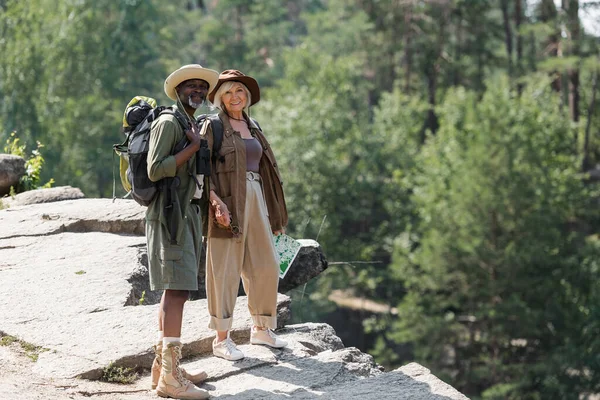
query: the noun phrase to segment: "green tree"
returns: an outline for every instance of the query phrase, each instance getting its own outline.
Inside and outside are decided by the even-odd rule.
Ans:
[[[411,219],[411,208],[406,183],[419,149],[422,120],[428,105],[417,97],[411,98],[396,90],[381,97],[380,107],[374,110],[369,107],[373,82],[370,78],[369,53],[364,50],[372,41],[372,25],[365,14],[342,6],[304,15],[310,33],[299,46],[289,50],[283,55],[285,78],[277,81],[275,87],[267,90],[257,109],[258,117],[270,138],[282,169],[290,219],[289,233],[299,237],[318,238],[330,261],[339,262],[305,289],[311,296],[310,306],[297,305],[297,318],[309,320],[319,318],[333,309],[326,296],[334,289],[348,289],[352,294],[387,301],[395,289],[386,283],[386,266],[390,260],[393,239]],[[318,54],[318,48],[331,48],[329,54]],[[343,27],[332,26],[324,21],[337,21]],[[302,290],[298,297],[308,301]]]
[[[399,305],[399,317],[388,336],[395,342],[413,344],[416,359],[432,368],[434,372],[468,394],[490,399],[511,398],[578,398],[578,393],[596,389],[598,384],[598,340],[582,339],[579,334],[598,327],[593,315],[598,312],[598,304],[591,303],[598,295],[598,270],[593,259],[599,256],[597,243],[585,235],[590,223],[597,223],[597,213],[593,208],[594,193],[585,186],[578,172],[578,160],[568,119],[556,111],[559,103],[549,89],[549,82],[529,86],[519,99],[504,80],[494,80],[480,102],[469,92],[458,90],[449,93],[440,111],[442,122],[438,136],[428,141],[420,159],[423,173],[417,177],[414,200],[419,211],[419,223],[410,234],[413,241],[399,242],[391,271],[402,279],[407,293]]]
[[[36,140],[46,143],[48,168],[44,170],[44,177],[54,176],[59,184],[67,183],[78,186],[89,196],[108,195],[110,191],[112,158],[111,145],[119,140],[119,125],[124,104],[137,93],[158,95],[167,70],[161,63],[162,57],[177,54],[181,50],[172,45],[178,38],[160,27],[186,13],[174,5],[157,7],[160,2],[121,1],[117,2],[105,0],[88,2],[34,0],[29,2],[7,1],[0,17],[0,26],[4,26],[3,39],[0,43],[0,50],[4,55],[0,63],[0,95],[3,104],[0,114],[4,135],[15,129],[26,143]]]

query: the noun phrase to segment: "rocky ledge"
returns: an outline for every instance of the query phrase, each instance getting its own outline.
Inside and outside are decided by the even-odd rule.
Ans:
[[[84,379],[93,380],[101,378],[109,368],[131,368],[141,373],[141,379],[123,387],[118,398],[150,399],[157,397],[149,389],[149,369],[153,356],[151,347],[156,335],[157,294],[148,291],[143,230],[144,208],[129,200],[81,199],[11,207],[0,211],[0,335],[13,337],[38,349],[39,354],[30,372],[36,376],[63,383]],[[323,324],[286,325],[290,314],[290,298],[281,293],[278,299],[280,333],[290,344],[286,349],[278,350],[248,344],[250,321],[245,296],[238,297],[232,336],[247,356],[243,361],[231,362],[213,357],[211,353],[213,334],[207,327],[206,299],[199,299],[186,303],[183,328],[184,366],[188,369],[202,368],[208,372],[210,378],[202,386],[218,398],[255,399],[312,398],[335,399],[467,399],[463,395],[431,374],[426,368],[414,363],[386,373],[367,355],[354,348],[345,348],[330,326]],[[310,274],[289,279],[291,287],[311,278],[328,266],[317,242],[307,241],[303,247],[302,268],[310,270]],[[0,372],[0,398],[27,399],[29,383],[3,382]],[[77,384],[61,384],[62,395],[55,398],[75,398],[79,395],[102,397],[102,392],[77,393]]]

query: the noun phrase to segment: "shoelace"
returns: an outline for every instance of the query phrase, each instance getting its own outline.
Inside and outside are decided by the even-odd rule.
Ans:
[[[229,338],[227,338],[224,344],[225,346],[231,355],[235,350],[236,352],[237,348],[237,347],[235,343]]]
[[[174,368],[177,380],[184,386],[185,386],[191,382],[183,376],[182,371],[182,369],[180,365],[180,361],[182,357],[181,348],[182,347],[175,347],[176,357],[176,363],[175,368]]]

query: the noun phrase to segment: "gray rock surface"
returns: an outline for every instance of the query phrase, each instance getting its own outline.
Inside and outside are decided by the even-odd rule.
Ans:
[[[155,340],[157,304],[148,301],[147,293],[143,293],[144,303],[140,306],[143,264],[145,238],[139,235],[144,209],[131,201],[119,200],[83,199],[79,200],[13,207],[0,212],[0,336],[10,335],[43,349],[36,362],[24,365],[18,356],[0,346],[0,399],[81,399],[91,397],[107,400],[156,398],[156,394],[149,390],[149,368],[153,358],[152,345]],[[212,356],[211,343],[215,334],[207,328],[208,316],[205,299],[186,302],[182,332],[184,367],[189,370],[206,369],[210,379],[201,386],[220,398],[251,399],[353,399],[466,399],[463,395],[431,374],[427,369],[417,364],[410,364],[395,371],[383,372],[370,355],[353,348],[346,348],[329,325],[312,323],[284,326],[290,315],[290,298],[280,294],[278,300],[279,334],[290,343],[285,349],[273,349],[248,344],[251,323],[245,297],[238,297],[231,337],[246,355],[244,360],[229,362]],[[109,365],[134,368],[142,373],[142,378],[129,385],[117,385],[95,381]]]
[[[15,195],[14,198],[8,197],[1,200],[9,207],[20,205],[25,205],[41,203],[46,203],[67,200],[72,200],[86,197],[79,188],[74,188],[70,186],[59,186],[61,187],[46,188],[27,191]]]
[[[142,292],[146,290],[146,302],[155,305],[160,299],[160,293],[153,293],[149,291],[147,273],[147,256],[143,237],[145,233],[144,226],[145,209],[132,200],[116,199],[79,199],[24,206],[13,205],[0,212],[0,239],[22,236],[45,236],[65,232],[99,232],[121,235],[134,235],[142,237],[137,246],[138,250],[135,263],[136,267],[130,279],[135,288],[130,301],[138,301]],[[286,293],[290,290],[305,283],[327,268],[327,261],[318,243],[312,240],[301,240],[303,246],[288,274],[280,283],[279,292]],[[204,281],[204,269],[199,272],[199,291],[193,295],[194,299],[205,298]]]
[[[25,161],[22,157],[6,154],[0,154],[0,197],[10,193],[11,186],[17,185],[21,177],[25,175],[26,172],[25,167]]]
[[[64,232],[101,232],[122,235],[136,235],[144,238],[144,218],[145,208],[138,205],[135,201],[118,199],[114,201],[107,199],[79,199],[32,205],[11,207],[0,211],[0,239],[7,239],[12,237],[31,236],[35,237],[52,235]]]

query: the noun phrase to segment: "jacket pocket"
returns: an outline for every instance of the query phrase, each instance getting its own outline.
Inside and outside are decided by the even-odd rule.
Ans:
[[[220,149],[219,156],[216,162],[216,170],[215,168],[217,174],[222,173],[231,172],[235,170],[235,165],[236,157],[235,146],[225,146]]]

